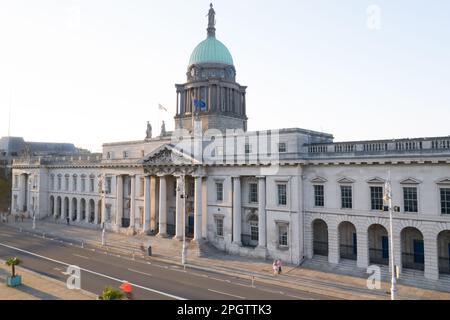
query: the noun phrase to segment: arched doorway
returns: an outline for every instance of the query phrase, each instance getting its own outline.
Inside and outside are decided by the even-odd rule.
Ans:
[[[369,256],[369,262],[372,263],[385,265],[389,265],[389,244],[388,233],[385,227],[379,224],[372,224],[368,229]]]
[[[64,199],[64,219],[67,219],[65,218],[70,217],[69,212],[69,199],[70,198],[66,197]]]
[[[247,216],[246,222],[243,229],[244,232],[241,235],[241,237],[242,245],[248,247],[255,247],[258,245],[259,237],[259,228],[258,215],[254,212],[250,212]]]
[[[407,227],[402,230],[401,235],[402,257],[402,267],[406,268],[418,270],[424,270],[424,245],[423,236],[421,232],[417,228],[411,227]]]
[[[81,220],[84,221],[86,220],[86,201],[85,199],[81,199],[80,202],[80,208]]]
[[[71,219],[72,221],[76,221],[77,217],[77,200],[78,199],[74,198],[72,200],[72,206]]]
[[[95,213],[95,203],[93,199],[92,198],[89,202],[89,211],[88,209],[89,215],[89,223],[94,223]]]
[[[313,234],[313,254],[315,255],[328,256],[328,228],[326,222],[320,219],[315,219],[312,224]]]
[[[440,232],[437,239],[438,243],[438,247],[439,267],[439,273],[446,274],[450,274],[450,230],[445,230],[441,232]]]
[[[51,216],[54,216],[55,212],[55,206],[54,208],[55,201],[54,196],[50,196],[50,208]]]
[[[357,238],[356,229],[354,225],[350,222],[342,222],[339,226],[339,234],[340,254],[340,258],[344,259],[357,260]]]
[[[58,218],[61,217],[62,211],[61,212],[62,206],[62,202],[61,197],[58,196],[57,199],[57,212],[56,215],[57,213],[56,217]]]

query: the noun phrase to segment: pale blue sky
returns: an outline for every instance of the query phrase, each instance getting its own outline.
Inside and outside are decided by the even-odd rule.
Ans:
[[[337,141],[450,135],[450,1],[440,1],[293,0],[261,1],[214,0],[217,17],[217,37],[231,50],[237,70],[237,80],[248,87],[248,101],[249,130],[297,127],[333,133]],[[0,136],[7,136],[9,96],[12,90],[12,116],[11,134],[32,141],[74,142],[77,146],[99,151],[103,142],[144,139],[147,119],[151,121],[155,133],[159,132],[157,104],[162,103],[170,112],[160,116],[166,120],[168,130],[172,129],[176,98],[174,84],[184,82],[189,56],[196,45],[206,37],[207,12],[210,1],[202,0],[177,1],[147,0],[114,1],[108,0],[39,0],[5,0],[0,3]],[[367,7],[373,3],[381,8],[381,31],[367,29]]]

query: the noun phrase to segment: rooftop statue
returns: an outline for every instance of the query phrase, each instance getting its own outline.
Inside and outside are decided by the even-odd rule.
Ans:
[[[151,139],[152,137],[152,127],[149,121],[147,121],[146,139]]]
[[[213,8],[213,4],[211,2],[210,7],[210,9],[207,16],[208,16],[208,27],[210,28],[214,28],[216,23],[215,18],[215,12]]]

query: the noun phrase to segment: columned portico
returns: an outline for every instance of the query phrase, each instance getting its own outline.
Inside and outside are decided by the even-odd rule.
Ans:
[[[159,231],[158,235],[162,237],[167,237],[167,184],[166,177],[165,175],[161,175],[159,176],[160,180],[159,201]]]
[[[117,184],[116,207],[116,226],[120,228],[122,226],[123,208],[123,177],[122,175],[118,175],[116,179]]]
[[[241,246],[241,223],[242,225],[241,216],[241,181],[239,176],[231,178],[233,179],[233,244]]]
[[[266,248],[267,244],[266,231],[266,180],[265,176],[259,176],[258,179],[258,236],[258,246],[261,248]]]
[[[149,230],[149,226],[150,206],[150,176],[146,175],[144,179],[144,215],[143,222],[142,227],[143,225],[143,230],[141,230],[145,233]]]
[[[200,241],[202,238],[202,204],[203,200],[202,199],[202,181],[203,177],[201,176],[196,176],[194,177],[195,181],[195,189],[194,210],[194,215],[195,213],[194,222],[194,236],[193,240],[196,241]]]
[[[185,177],[181,175],[179,176],[175,176],[176,178],[176,220],[175,218],[176,233],[174,238],[178,240],[182,240],[183,238],[185,225],[184,227],[184,219],[183,215],[185,215],[184,202],[184,197],[186,196],[185,191]]]
[[[129,228],[134,231],[135,225],[135,192],[136,188],[135,184],[135,176],[133,175],[131,176],[130,177],[131,181],[130,200],[130,226]]]

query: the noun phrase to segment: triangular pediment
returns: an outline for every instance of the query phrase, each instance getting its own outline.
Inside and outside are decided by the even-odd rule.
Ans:
[[[143,161],[143,165],[154,166],[168,166],[189,165],[193,165],[198,164],[198,161],[193,158],[192,156],[177,149],[173,145],[167,144],[157,148],[149,154],[144,157]]]
[[[352,179],[347,177],[344,177],[340,179],[339,178],[338,183],[343,183],[348,184],[353,183],[356,181]]]
[[[316,176],[316,177],[310,180],[313,183],[324,183],[328,181],[328,180],[322,177],[318,176]]]
[[[422,182],[418,180],[413,178],[408,178],[406,179],[405,179],[401,181],[400,180],[400,184],[419,184]]]
[[[439,184],[449,184],[450,186],[450,177],[448,178],[441,179],[436,182]]]
[[[367,179],[367,183],[379,184],[383,184],[387,181],[386,180],[379,177],[376,177],[372,178],[368,180]]]

